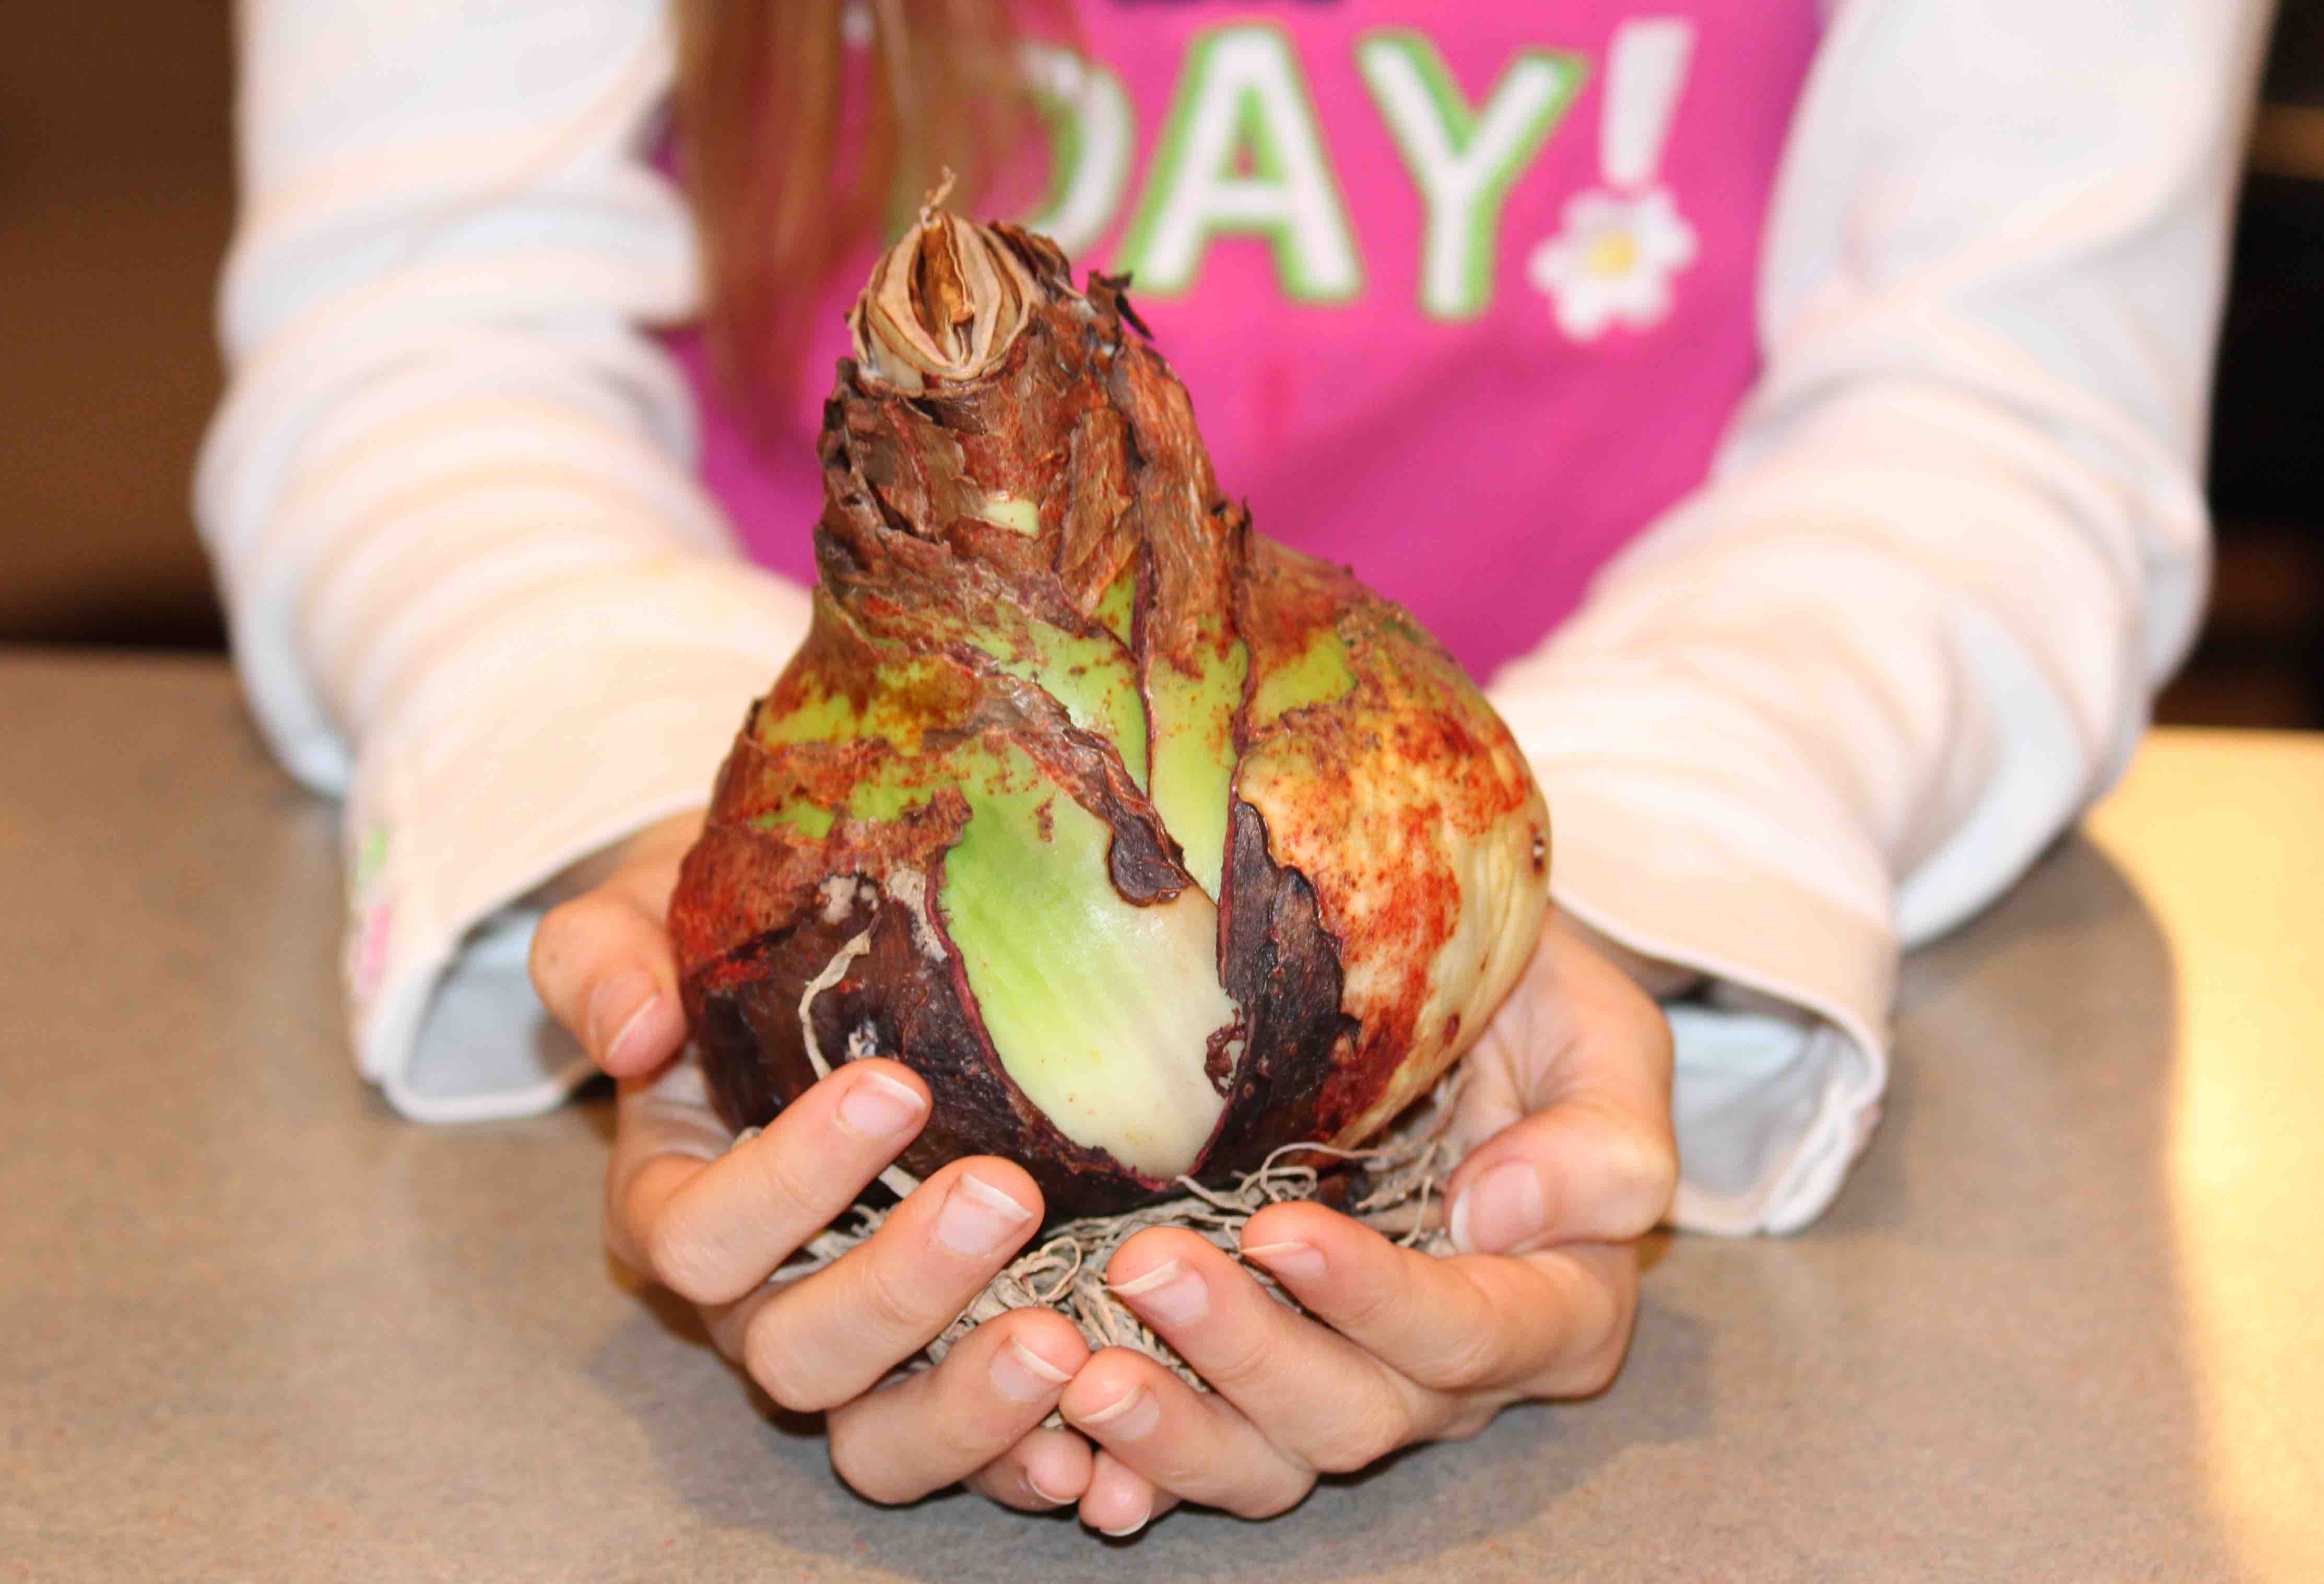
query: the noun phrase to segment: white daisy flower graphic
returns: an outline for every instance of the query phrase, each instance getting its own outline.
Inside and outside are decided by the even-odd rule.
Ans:
[[[1554,318],[1562,330],[1575,340],[1594,340],[1617,320],[1633,329],[1648,329],[1667,316],[1671,303],[1670,278],[1695,259],[1697,238],[1665,190],[1655,188],[1630,199],[1600,189],[1578,193],[1564,207],[1561,234],[1536,245],[1526,260],[1527,281],[1550,298]]]

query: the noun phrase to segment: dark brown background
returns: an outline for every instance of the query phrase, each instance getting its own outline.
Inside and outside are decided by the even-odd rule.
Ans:
[[[188,481],[195,449],[218,386],[210,301],[232,209],[229,15],[226,0],[146,0],[134,5],[12,5],[0,23],[0,640],[209,647],[221,642],[220,617],[189,518]],[[2220,570],[2211,618],[2194,662],[2163,702],[2170,719],[2324,727],[2324,0],[2283,0],[2237,233],[2237,266],[2222,354],[2210,486],[2220,520]]]

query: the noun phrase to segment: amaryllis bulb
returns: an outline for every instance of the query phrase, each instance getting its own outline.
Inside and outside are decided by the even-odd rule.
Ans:
[[[831,1065],[873,1053],[902,1059],[928,1079],[936,1108],[903,1164],[920,1173],[969,1152],[1007,1154],[1032,1172],[1056,1215],[1119,1209],[1161,1192],[1178,1177],[1230,1178],[1286,1143],[1359,1143],[1422,1094],[1481,1030],[1533,949],[1547,900],[1548,815],[1520,753],[1464,673],[1406,614],[1338,570],[1262,539],[1219,490],[1185,394],[1105,276],[1076,293],[1055,246],[1010,226],[975,226],[933,206],[880,263],[851,317],[855,357],[842,364],[818,448],[826,482],[811,634],[737,738],[671,906],[687,1010],[720,1111],[736,1127],[762,1123]]]

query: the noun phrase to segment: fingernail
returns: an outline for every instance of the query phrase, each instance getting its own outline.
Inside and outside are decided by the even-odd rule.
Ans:
[[[650,972],[634,968],[597,985],[591,993],[586,1013],[588,1039],[601,1064],[613,1065],[627,1051],[659,998],[659,986]]]
[[[973,1175],[965,1173],[956,1179],[940,1210],[935,1231],[938,1242],[963,1256],[979,1257],[990,1255],[1033,1219],[1033,1212],[1006,1193]]]
[[[838,1121],[849,1131],[869,1140],[884,1140],[902,1132],[918,1119],[925,1107],[921,1096],[908,1085],[873,1068],[861,1072],[837,1106]]]
[[[1057,1505],[1063,1505],[1074,1498],[1054,1493],[1043,1487],[1030,1471],[1022,1472],[1021,1478],[1025,1488],[1038,1499]]]
[[[1280,1277],[1305,1281],[1321,1277],[1327,1269],[1323,1256],[1311,1245],[1295,1239],[1242,1248],[1243,1258],[1257,1261],[1269,1272]]]
[[[1159,1407],[1150,1394],[1139,1387],[1122,1399],[1094,1413],[1079,1416],[1077,1422],[1085,1427],[1107,1426],[1109,1433],[1102,1440],[1129,1441],[1142,1438],[1154,1429],[1159,1418]]]
[[[1150,1508],[1133,1523],[1121,1528],[1102,1529],[1099,1533],[1110,1538],[1126,1538],[1140,1531],[1150,1522],[1151,1513]]]
[[[1512,1251],[1540,1233],[1545,1222],[1545,1205],[1540,1180],[1534,1168],[1523,1161],[1511,1161],[1491,1168],[1462,1192],[1452,1208],[1449,1229],[1455,1249],[1462,1253]]]
[[[996,1390],[1014,1402],[1029,1403],[1047,1397],[1070,1380],[1072,1376],[1013,1339],[996,1352],[989,1366],[989,1375]]]
[[[1138,1310],[1167,1324],[1178,1325],[1198,1320],[1207,1311],[1207,1289],[1200,1275],[1177,1260],[1171,1260],[1129,1282],[1110,1287],[1118,1297],[1134,1300]]]

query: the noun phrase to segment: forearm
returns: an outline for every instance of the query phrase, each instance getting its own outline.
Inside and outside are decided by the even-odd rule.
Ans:
[[[1616,561],[1565,631],[1495,681],[1495,699],[1536,761],[1559,835],[1553,882],[1561,908],[1637,954],[1699,970],[1721,988],[1680,1019],[1681,1218],[1729,1230],[1801,1224],[1819,1210],[1877,1110],[1897,951],[1956,924],[2007,885],[2117,773],[2143,726],[2152,693],[2190,639],[2207,565],[2200,442],[2235,163],[2265,5],[2148,0],[2134,8],[1859,0],[1839,8],[1781,184],[1763,287],[1768,369],[1730,431],[1711,479]],[[2038,126],[2005,109],[2039,88],[2046,109]]]
[[[196,496],[254,714],[289,770],[313,787],[346,795],[353,1031],[361,1064],[404,1107],[442,1116],[549,1104],[580,1064],[525,1033],[537,1014],[523,982],[524,895],[579,857],[699,801],[748,701],[778,671],[807,624],[804,595],[738,560],[723,517],[694,477],[689,393],[650,327],[686,316],[696,292],[692,231],[675,186],[651,165],[648,139],[672,69],[661,0],[586,0],[554,8],[253,0],[240,10],[243,207],[221,295],[229,391],[207,440]]]

